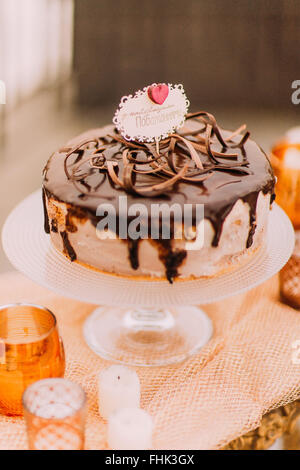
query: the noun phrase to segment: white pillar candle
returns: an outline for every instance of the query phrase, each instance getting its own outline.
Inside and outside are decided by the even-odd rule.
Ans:
[[[137,408],[124,408],[118,410],[111,414],[108,420],[108,439],[107,439],[109,447],[114,450],[146,450],[152,448],[152,442],[153,422],[151,416],[144,410]]]
[[[121,365],[114,365],[100,372],[98,383],[99,409],[100,415],[107,420],[111,413],[120,408],[131,407],[140,407],[140,382],[137,373],[133,370]]]

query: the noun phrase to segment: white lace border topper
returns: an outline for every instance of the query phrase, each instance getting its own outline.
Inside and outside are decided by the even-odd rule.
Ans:
[[[127,141],[152,142],[166,138],[178,129],[183,126],[188,109],[190,103],[181,84],[159,84],[153,83],[152,85],[145,87],[134,94],[122,97],[119,107],[116,111],[113,122],[120,133]]]

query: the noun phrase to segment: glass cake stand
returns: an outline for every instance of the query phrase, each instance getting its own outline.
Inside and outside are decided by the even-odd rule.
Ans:
[[[280,270],[290,257],[294,244],[294,231],[290,221],[284,212],[275,204],[270,214],[269,227],[266,244],[250,261],[234,271],[215,278],[186,281],[176,281],[172,286],[166,281],[131,280],[112,275],[104,274],[71,262],[53,248],[49,235],[45,234],[43,227],[43,215],[41,190],[32,194],[23,201],[11,212],[4,225],[2,236],[3,247],[10,261],[16,268],[34,281],[62,295],[82,301],[99,305],[84,323],[84,337],[90,348],[103,358],[126,364],[140,366],[159,366],[179,362],[198,352],[211,338],[213,330],[211,320],[197,305],[218,301],[230,296],[244,292],[262,283]]]

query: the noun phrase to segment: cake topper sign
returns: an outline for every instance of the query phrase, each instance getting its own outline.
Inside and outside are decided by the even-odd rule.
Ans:
[[[121,100],[120,104],[115,114],[113,122],[118,130],[126,140],[132,141],[151,142],[166,138],[178,129],[183,126],[188,109],[189,103],[182,85],[178,84],[174,85],[170,84],[157,84],[155,83],[138,91],[134,95],[124,96]]]

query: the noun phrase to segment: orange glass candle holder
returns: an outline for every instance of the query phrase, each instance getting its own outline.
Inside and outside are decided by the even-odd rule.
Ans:
[[[300,229],[300,144],[290,143],[287,141],[282,141],[275,146],[272,150],[271,161],[277,181],[275,190],[276,194],[276,201],[288,215],[296,229]]]
[[[300,231],[295,231],[295,246],[294,251],[291,257],[287,263],[280,272],[279,278],[280,280],[280,290],[281,300],[285,303],[294,308],[300,310]]]
[[[28,387],[23,394],[24,415],[26,420],[29,450],[80,450],[84,449],[84,431],[86,415],[86,395],[81,386],[69,380],[60,378],[51,378],[38,381]]]
[[[28,304],[11,304],[0,307],[0,412],[9,415],[19,415],[23,413],[22,402],[22,394],[29,385],[40,379],[52,377],[62,377],[65,369],[65,360],[63,344],[59,336],[55,316],[47,309],[40,306]]]

